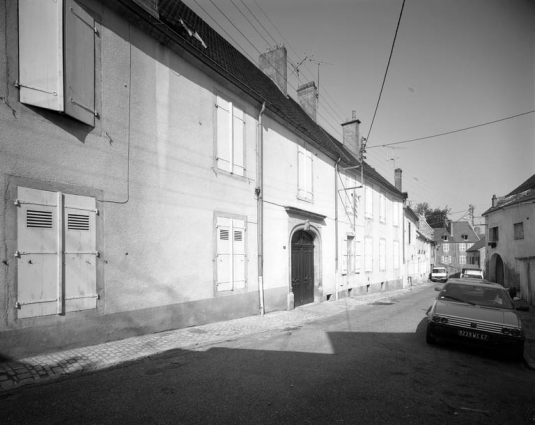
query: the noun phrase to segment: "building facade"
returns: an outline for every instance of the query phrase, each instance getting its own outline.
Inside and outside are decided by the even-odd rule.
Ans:
[[[398,288],[403,281],[402,193],[358,158],[358,119],[343,127],[350,134],[339,142],[316,124],[313,105],[314,87],[309,83],[298,92],[298,102],[286,95],[284,49],[278,48],[260,57],[260,69],[243,56],[179,0],[70,0],[43,2],[2,0],[0,47],[0,144],[2,148],[0,183],[3,189],[0,237],[3,248],[3,267],[0,276],[0,355],[18,357],[289,308],[357,293]],[[340,198],[341,179],[350,188],[351,204]]]
[[[499,283],[508,288],[516,288],[518,296],[535,306],[535,227],[533,218],[535,214],[535,174],[503,198],[493,197],[491,207],[484,214],[487,230],[487,247],[485,265],[486,275],[489,280]]]

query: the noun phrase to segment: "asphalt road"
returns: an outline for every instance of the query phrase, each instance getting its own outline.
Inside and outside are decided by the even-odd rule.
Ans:
[[[430,346],[425,343],[425,312],[436,295],[431,287],[401,296],[389,302],[358,306],[341,314],[300,327],[260,334],[190,351],[177,351],[118,368],[32,387],[24,387],[0,396],[0,423],[37,424],[328,424],[340,423],[363,424],[528,424],[527,410],[535,407],[535,373],[521,362],[509,360],[502,354],[445,344]]]

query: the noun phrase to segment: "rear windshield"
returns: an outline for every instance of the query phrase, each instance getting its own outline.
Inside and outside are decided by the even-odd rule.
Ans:
[[[480,286],[464,285],[450,283],[445,285],[439,295],[439,299],[447,301],[460,302],[465,302],[487,307],[506,309],[514,309],[514,305],[504,289],[497,287],[488,287],[488,288]]]

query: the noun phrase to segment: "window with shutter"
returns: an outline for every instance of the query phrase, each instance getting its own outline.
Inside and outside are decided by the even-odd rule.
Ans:
[[[17,194],[17,256],[19,260],[17,264],[17,298],[18,318],[35,317],[96,308],[97,295],[96,282],[96,202],[94,198],[66,194],[55,192],[19,187]]]
[[[379,268],[382,272],[386,270],[386,240],[384,239],[380,239],[379,244]]]
[[[342,250],[342,256],[341,254],[342,264],[341,271],[343,275],[347,274],[348,270],[348,238],[344,236],[341,246]]]
[[[399,241],[393,241],[393,266],[396,270],[400,268],[400,256],[399,245]]]
[[[372,187],[366,185],[365,190],[365,214],[366,218],[373,218],[373,192]]]
[[[236,219],[227,217],[218,216],[216,219],[216,235],[217,239],[216,266],[216,286],[218,292],[245,289],[246,285],[246,275],[245,220]]]
[[[245,176],[245,114],[242,108],[216,94],[216,151],[216,160],[217,168],[239,176]]]
[[[380,221],[381,223],[385,223],[386,221],[386,197],[385,193],[381,192],[380,197]]]
[[[19,76],[20,102],[64,113],[86,124],[94,126],[96,113],[94,104],[95,80],[95,24],[93,18],[73,0],[42,1],[26,0],[19,0]]]
[[[298,198],[304,200],[312,202],[313,200],[313,157],[312,153],[298,145]]]
[[[365,240],[365,271],[368,272],[372,272],[373,270],[373,242],[371,237],[366,237]]]

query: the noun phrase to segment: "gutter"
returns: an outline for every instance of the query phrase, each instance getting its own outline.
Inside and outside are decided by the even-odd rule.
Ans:
[[[261,317],[265,314],[264,295],[263,272],[263,138],[262,117],[266,106],[266,102],[263,102],[258,116],[257,133],[257,184],[255,191],[257,198],[257,241],[258,263],[258,281],[259,303],[259,309]]]

